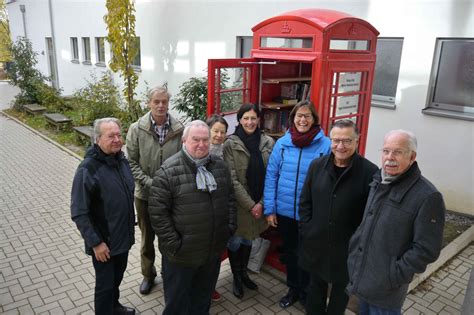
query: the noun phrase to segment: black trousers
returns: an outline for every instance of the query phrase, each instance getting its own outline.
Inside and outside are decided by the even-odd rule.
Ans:
[[[128,256],[128,251],[125,253],[113,256],[105,263],[97,261],[94,254],[92,255],[93,265],[95,270],[96,278],[94,301],[95,314],[113,314],[114,307],[118,306],[120,294],[119,289],[120,284],[127,266]]]
[[[305,294],[308,286],[310,275],[298,266],[298,256],[299,244],[298,221],[284,216],[277,215],[279,233],[282,237],[284,253],[286,257],[287,277],[287,286],[297,291],[298,293]]]
[[[172,263],[164,255],[162,260],[163,264],[162,268],[164,292],[165,304],[165,308],[162,315],[205,315],[209,314],[211,299],[212,294],[216,284],[220,269],[220,255],[217,255],[208,262],[200,266],[194,267],[184,266]]]
[[[306,302],[305,308],[307,315],[322,315],[326,314],[331,315],[343,315],[347,306],[349,298],[345,291],[347,282],[332,282],[330,294],[329,303],[327,303],[328,289],[328,283],[316,274],[312,273],[311,278],[308,295]]]

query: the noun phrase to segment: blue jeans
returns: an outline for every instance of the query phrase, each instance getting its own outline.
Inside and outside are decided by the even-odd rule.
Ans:
[[[239,249],[241,244],[248,246],[252,246],[252,241],[250,240],[245,239],[239,236],[233,236],[228,240],[227,247],[230,251],[235,252]]]
[[[359,314],[362,315],[401,315],[401,309],[396,309],[392,310],[384,309],[374,305],[368,303],[360,299],[359,300]]]

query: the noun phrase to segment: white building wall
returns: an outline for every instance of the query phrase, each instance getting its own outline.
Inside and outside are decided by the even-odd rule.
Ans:
[[[425,115],[420,112],[425,106],[435,42],[436,37],[474,37],[474,3],[469,0],[427,0],[367,1],[345,0],[319,1],[293,1],[265,0],[255,1],[215,0],[211,1],[155,0],[136,0],[136,34],[141,37],[142,71],[140,75],[140,89],[143,90],[145,80],[150,87],[167,81],[172,92],[176,93],[180,84],[191,76],[206,76],[207,58],[235,58],[236,36],[252,36],[251,27],[263,20],[290,10],[313,7],[339,10],[366,20],[379,29],[381,37],[403,37],[404,41],[395,110],[374,107],[371,112],[366,157],[380,165],[379,149],[382,145],[384,133],[392,129],[404,128],[414,131],[419,139],[418,160],[423,174],[434,183],[443,194],[449,209],[474,215],[474,122]],[[90,36],[93,65],[95,58],[95,46],[94,37],[105,36],[106,32],[103,16],[105,12],[105,1],[93,0],[51,0],[53,7],[60,84],[67,95],[84,84],[83,79],[88,77],[91,71],[101,71],[105,68],[70,63],[70,37],[78,37],[80,52],[82,56],[80,36]],[[22,0],[8,4],[12,33],[14,37],[24,33],[18,4],[26,4],[28,34],[38,52],[45,51],[45,37],[50,35],[48,0]],[[46,57],[41,55],[39,59],[39,69],[48,74]],[[106,62],[109,58],[109,50],[106,44]]]

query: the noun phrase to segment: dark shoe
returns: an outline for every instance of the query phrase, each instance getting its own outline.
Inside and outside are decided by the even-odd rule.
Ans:
[[[257,284],[250,279],[247,272],[245,271],[243,271],[242,274],[242,283],[249,289],[253,290],[257,290],[258,288]]]
[[[298,292],[297,293],[294,289],[290,288],[287,294],[281,299],[279,303],[280,307],[285,308],[286,308],[292,305],[297,301],[299,297]]]
[[[142,295],[146,295],[150,293],[152,288],[154,285],[154,280],[143,279],[143,280],[139,288],[139,291]]]
[[[307,294],[305,293],[300,293],[299,296],[299,300],[301,304],[305,309],[306,306],[306,300]]]
[[[215,289],[213,293],[212,292],[211,300],[215,302],[220,301],[221,297],[221,296]]]
[[[118,306],[114,307],[114,314],[118,314],[125,315],[125,314],[130,315],[134,315],[136,311],[135,310],[135,309],[121,305],[120,303]]]
[[[233,293],[238,299],[242,299],[244,295],[243,290],[242,279],[240,275],[234,275],[233,280]]]

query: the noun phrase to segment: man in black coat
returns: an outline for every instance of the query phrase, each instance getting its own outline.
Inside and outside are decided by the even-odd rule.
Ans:
[[[85,242],[86,253],[91,255],[96,277],[94,304],[95,314],[135,314],[135,310],[124,306],[119,303],[119,286],[122,280],[127,264],[129,250],[134,243],[134,225],[135,219],[133,203],[134,181],[129,164],[121,150],[122,140],[119,120],[112,118],[104,118],[94,121],[94,132],[95,144],[88,149],[85,158],[79,166],[74,177],[71,195],[71,217],[76,224]]]
[[[301,253],[299,262],[302,268],[310,272],[311,277],[309,290],[305,307],[307,314],[344,314],[349,297],[344,291],[348,281],[347,262],[347,256],[349,239],[361,222],[372,176],[378,167],[355,152],[358,146],[359,135],[356,125],[350,120],[340,120],[335,122],[330,132],[331,144],[331,154],[313,161],[310,166],[301,194],[299,211],[300,221]],[[327,301],[328,283],[332,284],[329,304]]]
[[[209,154],[210,134],[209,127],[203,121],[193,121],[185,127],[183,134],[183,146],[181,151],[167,159],[154,176],[149,198],[149,211],[151,224],[158,237],[160,251],[163,257],[162,269],[165,304],[164,314],[174,315],[179,314],[200,315],[209,314],[212,293],[215,287],[220,268],[220,258],[230,237],[236,229],[236,213],[230,172],[222,158]]]

